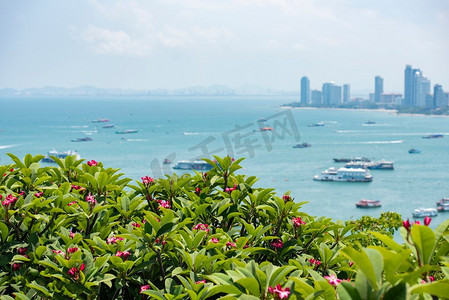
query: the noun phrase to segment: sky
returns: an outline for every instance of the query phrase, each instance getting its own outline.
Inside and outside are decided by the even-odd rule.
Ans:
[[[384,92],[403,92],[403,76],[406,63],[421,69],[433,84],[440,83],[449,92],[449,0],[364,0],[95,0],[0,0],[0,88],[24,88],[50,86],[72,87],[88,85],[104,88],[152,89],[163,88],[173,89],[201,85],[223,84],[234,88],[246,84],[287,91],[299,90],[301,76],[309,76],[312,89],[321,89],[322,83],[333,81],[337,84],[350,83],[352,92],[366,92],[374,90],[374,77],[378,75],[384,77]]]

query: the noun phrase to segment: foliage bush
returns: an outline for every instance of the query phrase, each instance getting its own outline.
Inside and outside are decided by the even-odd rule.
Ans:
[[[273,189],[254,187],[258,178],[236,174],[242,160],[216,157],[216,161],[206,160],[214,167],[209,172],[155,179],[146,176],[134,184],[116,169],[106,168],[93,160],[86,163],[71,156],[62,161],[54,157],[58,167],[41,167],[39,161],[44,157],[27,155],[22,161],[10,153],[13,164],[0,167],[0,294],[0,299],[68,299],[288,299],[429,299],[449,296],[449,221],[444,222],[434,231],[427,226],[429,219],[423,225],[406,222],[400,230],[405,242],[402,246],[392,239],[393,229],[398,227],[398,215],[393,213],[385,214],[381,220],[365,219],[345,223],[325,217],[313,217],[301,211],[302,202],[297,202],[288,192],[279,198]]]

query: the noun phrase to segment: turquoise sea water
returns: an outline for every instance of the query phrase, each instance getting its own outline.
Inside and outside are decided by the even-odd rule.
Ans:
[[[284,109],[280,105],[298,100],[292,97],[182,97],[145,98],[61,97],[30,97],[26,98],[0,98],[0,164],[9,163],[11,159],[5,154],[10,152],[22,158],[26,153],[44,154],[53,149],[60,151],[78,150],[82,158],[102,161],[105,166],[121,168],[125,175],[138,180],[141,176],[161,174],[162,160],[170,154],[176,161],[201,156],[208,151],[221,155],[229,153],[236,157],[248,157],[242,163],[245,174],[260,177],[258,185],[275,188],[280,195],[289,190],[297,201],[309,201],[303,207],[304,211],[313,215],[345,220],[366,215],[378,216],[382,211],[395,211],[410,219],[413,209],[421,207],[435,207],[435,202],[444,197],[449,197],[449,118],[440,117],[395,115],[389,112],[315,109]],[[378,160],[383,159],[394,161],[395,171],[372,170],[374,180],[370,183],[348,183],[314,182],[312,177],[328,167],[344,165],[333,163],[333,158],[363,156]],[[356,208],[354,203],[362,198],[382,200],[383,208],[366,210]],[[299,138],[291,133],[294,126],[300,133],[300,141],[312,144],[312,148],[298,149],[291,148]],[[274,127],[274,132],[253,132],[259,128],[257,120],[267,119],[264,125]],[[106,124],[90,122],[100,118],[110,119],[118,128],[106,129],[101,127]],[[440,213],[432,222],[433,227],[449,217],[449,213]],[[422,139],[423,135],[442,132],[446,137],[438,139]],[[115,134],[116,130],[137,129],[139,133],[124,135]],[[75,143],[69,140],[88,136],[94,141]],[[325,123],[325,127],[308,127],[307,125],[321,121]],[[418,148],[423,151],[419,154],[408,154],[409,148]],[[368,120],[376,121],[374,125],[363,125]]]

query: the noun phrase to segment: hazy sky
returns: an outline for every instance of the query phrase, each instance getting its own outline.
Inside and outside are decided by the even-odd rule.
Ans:
[[[420,68],[433,84],[439,83],[449,92],[449,0],[326,0],[66,0],[0,0],[0,88],[8,87],[15,88],[40,87],[48,85],[71,87],[87,84],[105,88],[135,88],[140,89],[179,88],[197,85],[225,84],[234,87],[244,84],[252,84],[277,89],[298,90],[302,75],[309,76],[312,88],[320,88],[323,82],[334,81],[338,84],[350,83],[353,92],[374,90],[374,75],[384,76],[384,92],[403,92],[403,74],[406,63]]]

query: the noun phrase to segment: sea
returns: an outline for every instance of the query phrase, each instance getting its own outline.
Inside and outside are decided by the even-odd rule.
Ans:
[[[244,157],[240,173],[258,177],[257,186],[275,189],[280,196],[287,192],[298,202],[304,202],[303,211],[314,216],[326,216],[338,220],[357,219],[364,215],[378,217],[381,212],[392,211],[412,220],[412,210],[423,207],[436,207],[436,201],[449,196],[449,117],[398,115],[391,111],[318,109],[291,109],[282,105],[298,101],[297,97],[275,96],[178,97],[174,96],[156,97],[57,96],[41,97],[34,96],[22,97],[0,97],[0,164],[12,163],[6,153],[12,153],[22,158],[28,153],[45,155],[54,148],[58,151],[76,150],[83,159],[100,161],[107,167],[118,168],[128,177],[138,181],[143,176],[159,177],[171,174],[194,173],[193,171],[175,171],[172,167],[177,161],[205,157],[230,155],[235,158]],[[363,157],[394,162],[394,170],[371,170],[374,180],[369,183],[318,182],[311,179],[327,168],[344,166],[334,162],[333,158]],[[382,200],[382,208],[358,209],[354,203],[364,198]],[[449,217],[449,211],[433,218],[431,225],[435,226]],[[445,134],[444,138],[426,139],[421,137],[431,134]],[[311,148],[292,148],[296,144],[305,142],[311,144]],[[93,141],[74,142],[70,140],[89,136]],[[116,130],[138,130],[130,134],[116,134]],[[410,148],[421,149],[420,154],[408,154]],[[173,159],[173,164],[162,164],[165,158]],[[91,122],[107,118],[109,122]],[[109,124],[114,124],[116,128],[103,128]],[[309,126],[321,122],[325,126]],[[369,120],[376,124],[366,124]]]

